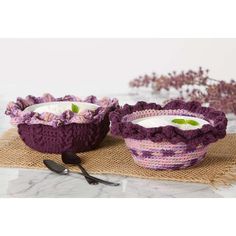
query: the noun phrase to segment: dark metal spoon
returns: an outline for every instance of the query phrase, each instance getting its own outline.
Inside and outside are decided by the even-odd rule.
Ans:
[[[58,174],[65,175],[69,175],[70,172],[68,168],[66,168],[63,166],[51,160],[44,160],[43,162],[46,167],[52,171]],[[91,178],[87,177],[86,179],[88,183],[94,185],[98,184],[98,181],[95,180]],[[83,176],[86,176],[82,173],[79,173]]]
[[[72,152],[65,152],[63,153],[62,154],[62,159],[63,163],[67,164],[71,164],[76,165],[80,168],[81,172],[83,173],[85,177],[88,177],[93,179],[99,182],[100,183],[113,186],[118,186],[121,184],[100,179],[92,176],[85,170],[81,164],[81,160],[79,156]]]
[[[70,173],[69,169],[65,168],[64,166],[60,165],[57,163],[51,160],[43,160],[44,165],[50,170],[58,174],[64,175],[68,175]]]
[[[47,168],[54,172],[58,174],[65,175],[69,175],[70,172],[68,168],[66,168],[63,166],[51,160],[44,160],[43,162]],[[112,186],[118,186],[121,184],[117,183],[113,183],[108,181],[98,179],[98,178],[91,176],[87,177],[90,178],[104,184]],[[83,176],[85,175],[82,173],[78,173]]]
[[[93,185],[100,183],[97,180],[91,179],[89,174],[88,173],[82,166],[80,163],[80,159],[76,158],[76,160],[73,156],[74,154],[70,152],[66,152],[62,153],[62,161],[66,164],[73,164],[78,166],[83,174],[86,180],[89,184],[95,184]]]

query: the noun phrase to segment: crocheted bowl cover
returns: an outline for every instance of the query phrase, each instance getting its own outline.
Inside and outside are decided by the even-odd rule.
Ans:
[[[138,102],[135,106],[126,105],[122,108],[118,109],[110,114],[111,126],[111,134],[122,136],[125,140],[127,146],[131,152],[134,159],[135,163],[143,167],[158,170],[173,170],[182,169],[197,164],[204,158],[209,144],[215,142],[219,139],[225,137],[226,134],[227,120],[224,113],[211,108],[202,107],[198,102],[186,102],[176,100],[167,104],[163,107],[153,103]],[[210,123],[202,126],[202,128],[193,130],[182,130],[173,126],[169,126],[154,128],[145,128],[137,124],[132,123],[132,121],[141,118],[155,116],[159,115],[172,115],[196,117],[207,120]]]
[[[11,116],[12,123],[18,125],[18,133],[26,145],[38,151],[46,153],[61,153],[65,151],[83,152],[91,150],[98,147],[108,132],[109,130],[109,112],[118,107],[118,101],[115,99],[112,100],[107,98],[100,100],[93,96],[87,97],[84,101],[74,96],[69,95],[62,98],[55,98],[48,94],[38,98],[31,96],[26,97],[26,99],[18,98],[16,103],[10,102],[5,113]],[[76,114],[69,110],[60,115],[56,115],[51,113],[44,113],[40,114],[33,112],[24,112],[25,108],[31,105],[47,102],[52,102],[54,101],[72,101],[87,102],[99,105],[100,107],[94,111],[89,110]]]

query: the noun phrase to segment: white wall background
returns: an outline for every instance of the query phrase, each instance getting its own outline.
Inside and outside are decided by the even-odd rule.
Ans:
[[[46,92],[50,92],[56,96],[63,96],[70,93],[82,96],[93,94],[100,96],[104,95],[118,97],[121,104],[126,103],[134,103],[134,99],[126,95],[129,91],[128,82],[132,79],[140,75],[147,73],[157,72],[158,74],[165,73],[175,70],[181,70],[196,69],[200,66],[211,69],[210,75],[214,78],[227,80],[232,78],[236,78],[236,39],[0,39],[0,133],[10,127],[9,119],[4,114],[5,108],[9,100],[15,100],[17,96],[25,96],[29,94],[39,96]],[[144,98],[134,98],[140,100]]]
[[[236,39],[0,39],[0,98],[7,99],[15,99],[16,96],[24,96],[29,94],[40,95],[46,92],[50,92],[59,96],[70,93],[84,96],[92,94],[103,95],[126,93],[129,91],[128,86],[128,82],[136,76],[154,72],[165,73],[175,70],[180,70],[197,69],[199,65],[210,69],[210,75],[217,79],[226,79],[236,78]]]

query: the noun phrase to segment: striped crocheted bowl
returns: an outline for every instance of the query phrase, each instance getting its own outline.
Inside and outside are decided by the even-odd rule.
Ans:
[[[159,104],[140,102],[133,106],[126,105],[122,108],[118,109],[110,114],[111,126],[111,130],[112,134],[122,136],[125,140],[127,146],[131,153],[135,163],[142,167],[157,170],[174,170],[183,169],[194,165],[202,161],[207,151],[209,144],[215,142],[219,139],[225,137],[226,133],[227,120],[224,113],[211,108],[202,107],[198,102],[185,102],[177,100],[169,103],[162,107]],[[201,128],[190,130],[184,130],[177,127],[168,125],[168,126],[152,128],[146,128],[133,122],[138,119],[142,118],[158,116],[162,116],[164,115],[194,117],[208,121]]]
[[[82,152],[91,150],[97,148],[101,142],[102,142],[109,130],[109,113],[118,106],[118,101],[115,99],[110,99],[106,98],[99,100],[95,96],[90,96],[83,100],[75,96],[69,95],[62,98],[54,98],[51,94],[47,94],[42,97],[29,96],[24,99],[18,98],[16,102],[12,102],[8,104],[7,109],[5,113],[11,117],[11,122],[13,125],[17,125],[19,135],[26,145],[35,150],[45,153],[62,153],[65,151]],[[70,110],[67,110],[58,116],[54,113],[45,112],[39,113],[32,111],[31,107],[44,103],[70,102],[70,101],[95,107],[95,110],[85,110],[78,113],[75,113]]]

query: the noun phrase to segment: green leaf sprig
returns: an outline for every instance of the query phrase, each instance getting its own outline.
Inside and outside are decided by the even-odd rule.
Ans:
[[[71,108],[72,112],[75,113],[79,113],[79,107],[75,104],[72,103]]]
[[[198,126],[199,124],[197,121],[189,119],[180,119],[176,118],[178,119],[174,119],[170,122],[174,123],[184,125],[188,124],[194,126]]]

